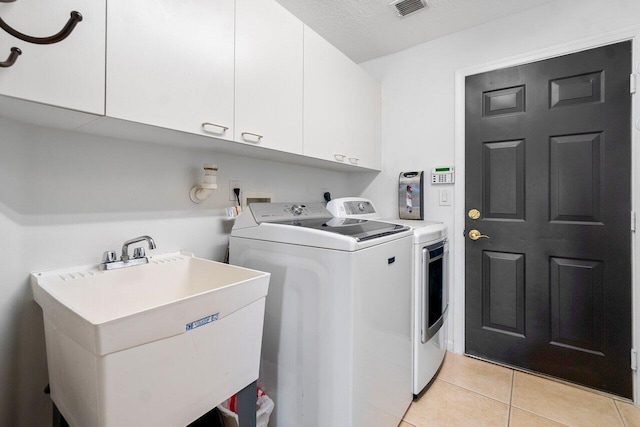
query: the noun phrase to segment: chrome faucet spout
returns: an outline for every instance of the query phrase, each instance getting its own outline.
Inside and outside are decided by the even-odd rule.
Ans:
[[[128,254],[128,249],[130,245],[136,243],[146,241],[148,244],[150,250],[156,248],[156,245],[153,239],[149,236],[141,236],[125,241],[122,247],[122,251],[121,260],[127,260],[130,258]]]
[[[125,241],[122,247],[122,254],[120,260],[116,260],[116,252],[110,250],[105,252],[103,256],[102,262],[98,267],[101,271],[118,269],[128,267],[150,263],[146,255],[143,247],[135,247],[133,258],[130,258],[128,254],[129,246],[135,243],[147,241],[149,249],[155,249],[156,247],[155,241],[149,236],[141,236]]]

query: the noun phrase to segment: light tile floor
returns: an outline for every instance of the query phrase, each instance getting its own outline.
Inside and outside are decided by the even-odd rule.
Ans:
[[[412,403],[399,427],[465,426],[554,427],[569,426],[624,427],[640,427],[640,409],[627,402],[576,387],[452,353],[447,353],[444,363],[435,381],[419,400]]]

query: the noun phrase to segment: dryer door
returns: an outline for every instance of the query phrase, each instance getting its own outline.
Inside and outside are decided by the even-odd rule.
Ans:
[[[442,325],[444,320],[444,315],[448,307],[445,276],[447,245],[446,240],[435,244],[424,247],[422,251],[421,284],[421,305],[420,309],[421,317],[421,342],[426,343],[439,329]]]

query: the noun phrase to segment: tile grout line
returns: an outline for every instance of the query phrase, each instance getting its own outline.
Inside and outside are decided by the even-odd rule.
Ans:
[[[404,414],[401,420],[400,425],[404,423],[405,423],[411,426],[412,427],[418,427],[417,425],[410,421],[406,419],[406,416],[409,411],[413,405],[414,403],[413,399],[412,401],[407,409]]]
[[[443,380],[439,380],[455,387],[480,396],[508,406],[509,406],[509,404],[505,402],[488,395],[484,394],[483,393],[452,382],[451,381]]]
[[[508,426],[510,426],[512,409],[513,407],[513,397],[515,390],[515,375],[519,371],[513,370],[511,396],[510,398]],[[554,422],[567,427],[564,423],[560,423],[559,421],[555,420],[529,410],[518,407],[519,410],[523,411],[538,417]]]
[[[514,367],[511,365],[490,360],[484,359],[476,356],[464,354],[465,357],[491,365],[501,367],[525,374],[530,375],[556,383],[568,386],[578,390],[580,390],[606,398],[612,399],[617,402],[626,403],[633,405],[634,404],[633,400],[600,390],[595,389],[548,375],[538,372],[530,370],[524,368]]]
[[[626,427],[628,426],[628,425],[620,410],[620,409],[615,399],[612,399],[613,402],[617,412],[622,422],[622,425]]]
[[[523,412],[522,416],[529,418],[529,415],[540,419],[538,421],[546,420],[559,426],[567,427],[565,417],[559,417],[564,420],[556,419],[555,413],[551,414],[543,410],[544,415],[534,411],[535,409],[525,404],[528,399],[521,402],[523,395],[519,400],[520,406],[515,406],[515,375],[521,372],[516,369],[503,366],[501,368],[506,368],[511,371],[512,377],[510,383],[511,388],[509,398],[504,400],[490,396],[481,391],[467,387],[474,384],[463,381],[464,385],[457,382],[460,378],[459,376],[440,376],[444,371],[439,373],[437,380],[442,383],[475,395],[496,402],[504,404],[508,406],[506,427],[512,426],[511,422],[513,413],[519,413],[512,410],[516,408]],[[530,372],[522,372],[522,380],[526,377],[529,377],[556,385],[567,387],[577,392],[585,392],[595,398],[600,399],[605,398],[613,403],[618,415],[619,425],[625,427],[629,427],[634,424],[626,420],[625,415],[622,410],[622,405],[626,403],[624,400],[620,399],[580,387]],[[407,427],[420,427],[420,423],[416,424],[412,421],[406,420],[403,416],[403,421],[407,423]],[[492,362],[486,362],[482,360],[477,360],[489,364]],[[610,419],[611,425],[616,423]],[[609,416],[615,417],[611,412]],[[625,412],[628,407],[624,406]],[[525,410],[522,406],[529,408]]]
[[[515,371],[511,370],[512,377],[511,382],[511,390],[509,403],[508,414],[507,423],[507,427],[511,426],[511,415],[513,400],[514,389],[515,377]]]
[[[620,418],[621,414],[618,407],[615,403],[615,399],[605,397],[600,394],[591,392],[587,390],[583,390],[579,388],[573,386],[569,384],[565,384],[545,377],[525,372],[520,372],[525,376],[531,376],[550,383],[571,388],[571,389],[588,393],[597,398],[604,398],[613,401]],[[560,425],[567,427],[572,424],[565,424],[565,421],[555,418],[553,415],[545,414],[544,415],[529,407],[525,408],[523,404],[523,406],[516,406],[514,407],[522,411],[527,412],[538,417],[551,421]],[[624,420],[623,421],[622,425],[628,427]]]
[[[539,418],[541,418],[545,420],[550,421],[561,426],[565,427],[569,427],[570,426],[566,424],[557,420],[550,418],[547,417],[527,409],[516,407],[518,409],[523,412],[525,412]]]
[[[502,401],[486,395],[480,392],[472,390],[457,384],[444,380],[436,378],[436,382],[439,381],[452,387],[466,392],[481,398],[489,400],[497,403],[503,405],[509,406],[509,404]],[[406,419],[404,416],[402,421],[407,423],[411,426],[416,427],[424,427],[424,425],[418,423],[414,424],[415,421]],[[435,385],[435,381],[431,386]],[[421,399],[422,399],[426,396],[422,396]]]
[[[508,402],[506,402],[497,398],[483,393],[483,392],[475,390],[466,386],[457,383],[450,380],[444,379],[439,379],[438,377],[438,380],[462,389],[479,395],[490,399],[495,401],[509,406],[511,404]]]

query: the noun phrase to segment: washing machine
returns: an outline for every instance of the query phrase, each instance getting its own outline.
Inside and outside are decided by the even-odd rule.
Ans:
[[[230,264],[271,272],[270,291],[266,303],[259,383],[276,404],[269,423],[270,427],[324,427],[328,426],[361,427],[397,427],[411,402],[412,367],[411,322],[406,315],[411,309],[412,230],[406,226],[362,219],[334,218],[322,203],[253,203],[237,218],[230,237]]]
[[[447,345],[447,320],[449,287],[448,272],[448,248],[446,226],[440,222],[412,220],[387,219],[383,220],[413,228],[413,253],[411,271],[413,283],[411,320],[412,326],[413,383],[412,388],[414,396],[419,395],[432,380],[441,366],[445,356]],[[352,197],[331,200],[327,205],[328,210],[336,217],[359,219],[380,220],[380,216],[370,199]]]

